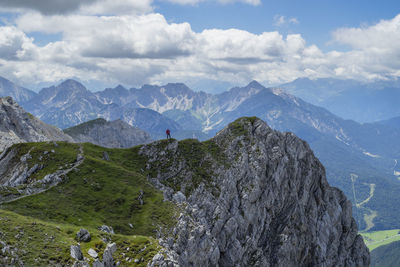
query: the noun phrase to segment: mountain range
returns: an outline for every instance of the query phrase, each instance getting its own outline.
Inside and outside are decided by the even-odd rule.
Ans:
[[[89,91],[81,84],[73,80],[68,80],[56,86],[42,89],[38,94],[20,105],[47,123],[63,128],[100,117],[110,120],[120,119],[132,125],[149,132],[154,139],[162,138],[166,128],[170,128],[174,137],[179,139],[188,138],[207,139],[236,118],[244,116],[256,116],[266,121],[272,128],[282,131],[291,131],[308,142],[326,168],[328,180],[333,185],[341,188],[352,201],[354,206],[353,213],[361,229],[370,230],[400,228],[400,213],[396,203],[400,202],[400,185],[396,175],[400,174],[396,163],[400,158],[399,130],[386,123],[375,123],[361,124],[354,121],[342,119],[323,108],[310,104],[279,88],[266,88],[255,81],[244,87],[235,87],[228,91],[215,95],[202,92],[195,92],[183,84],[171,83],[164,86],[145,85],[139,89],[127,89],[121,86],[94,93]]]
[[[44,123],[31,114],[27,112],[16,103],[12,97],[0,97],[0,153],[14,144],[31,142],[56,141],[64,141],[81,143],[88,142],[105,147],[114,148],[127,148],[142,144],[149,143],[151,139],[148,133],[140,129],[136,128],[121,120],[107,121],[101,118],[86,122],[67,129],[63,131],[54,126]]]
[[[354,80],[343,80],[331,78],[322,78],[313,80],[306,78],[300,78],[288,83],[279,86],[288,92],[305,100],[306,101],[315,105],[324,107],[333,113],[345,119],[351,119],[360,122],[375,122],[389,119],[396,116],[400,116],[400,108],[398,101],[400,98],[400,80],[379,81],[367,82],[362,82]]]

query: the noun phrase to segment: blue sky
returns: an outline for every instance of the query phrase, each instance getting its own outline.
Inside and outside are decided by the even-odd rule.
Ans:
[[[99,90],[103,87],[121,84],[131,87],[149,83],[184,82],[198,90],[219,91],[231,85],[243,85],[254,79],[268,85],[275,85],[303,77],[314,79],[326,77],[367,81],[397,79],[400,75],[400,27],[399,4],[395,1],[384,0],[380,1],[322,1],[310,0],[306,1],[228,0],[28,0],[22,1],[0,0],[0,75],[27,87],[37,89],[44,85],[58,82],[68,78],[77,78],[94,90]]]
[[[221,4],[213,2],[200,3],[196,5],[178,5],[166,2],[157,2],[155,11],[162,13],[166,17],[168,21],[179,23],[184,22],[189,22],[193,30],[199,32],[205,29],[214,28],[218,28],[225,29],[234,28],[246,30],[250,32],[259,34],[266,31],[279,31],[283,33],[299,33],[303,35],[309,44],[316,44],[327,51],[336,45],[331,43],[331,33],[338,28],[345,27],[358,27],[362,25],[370,25],[378,23],[381,19],[391,19],[400,13],[400,2],[392,0],[371,1],[359,0],[340,0],[332,1],[310,0],[301,1],[299,0],[281,0],[279,1],[264,1],[259,5],[255,6],[242,3],[226,4]],[[282,26],[276,26],[274,18],[277,16],[284,16],[287,18],[295,18],[300,22],[297,24],[286,24]]]

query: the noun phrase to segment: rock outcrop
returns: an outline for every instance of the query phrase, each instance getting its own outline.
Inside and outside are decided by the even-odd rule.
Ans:
[[[37,163],[30,168],[28,160],[32,158],[31,151],[19,157],[18,156],[19,151],[14,145],[0,154],[0,191],[2,192],[0,195],[0,203],[8,202],[31,195],[41,193],[57,185],[63,181],[68,174],[70,172],[77,169],[82,163],[84,159],[82,146],[79,146],[79,151],[77,154],[76,159],[73,163],[65,165],[54,172],[45,175],[42,179],[36,180],[30,177],[43,168],[44,168],[44,164],[38,165]],[[55,142],[53,142],[54,147],[59,145]],[[51,154],[56,153],[53,149]],[[31,150],[35,148],[34,146]],[[43,157],[42,155],[38,157]]]
[[[262,121],[256,118],[242,118],[230,124],[209,141],[202,143],[192,140],[180,141],[159,141],[142,147],[141,154],[147,158],[148,179],[156,186],[164,192],[165,199],[176,202],[182,211],[176,225],[171,231],[160,236],[160,243],[164,248],[162,253],[156,255],[148,266],[211,266],[368,266],[370,261],[369,252],[357,230],[356,223],[352,217],[351,204],[340,190],[329,186],[326,179],[324,168],[306,143],[291,133],[282,133],[272,130]]]
[[[114,148],[126,148],[142,144],[149,143],[151,140],[150,135],[146,132],[138,128],[136,128],[121,120],[117,120],[109,122],[104,119],[100,118],[95,120],[89,121],[73,127],[64,130],[64,132],[72,137],[77,142],[88,142],[105,147]]]
[[[87,231],[89,230],[84,229],[80,229],[77,233],[76,238],[78,242],[89,242],[91,240],[91,236],[89,232]]]
[[[24,142],[37,142],[54,140],[57,141],[72,141],[71,137],[65,134],[57,128],[46,124],[25,111],[10,97],[0,98],[0,151],[1,151],[13,144]]]

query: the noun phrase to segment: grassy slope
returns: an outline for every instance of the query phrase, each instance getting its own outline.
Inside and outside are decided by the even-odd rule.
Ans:
[[[65,142],[57,142],[57,146],[52,142],[48,142],[44,143],[22,143],[14,145],[18,152],[16,159],[18,159],[29,152],[32,157],[27,160],[29,168],[33,167],[36,164],[43,165],[42,169],[36,172],[31,176],[31,180],[42,179],[46,174],[53,173],[59,169],[65,169],[69,168],[72,163],[76,160],[77,154],[79,150],[79,145]]]
[[[70,256],[70,245],[76,245],[75,234],[79,231],[80,227],[67,224],[51,223],[29,217],[19,215],[9,211],[0,210],[0,222],[1,240],[5,242],[9,246],[18,248],[18,254],[26,266],[47,266],[59,263],[63,265],[72,265],[73,260]],[[85,257],[91,258],[87,253],[90,247],[94,249],[101,255],[104,252],[105,244],[101,239],[107,238],[112,242],[116,242],[117,244],[116,260],[121,261],[122,265],[139,266],[146,266],[146,260],[150,259],[156,254],[159,249],[156,240],[150,237],[136,236],[110,235],[88,227],[92,238],[90,242],[86,243],[81,243],[81,249]],[[129,263],[124,260],[128,257],[133,260],[143,258],[144,260],[138,264]],[[122,252],[126,254],[122,258]]]
[[[25,259],[27,263],[36,257],[43,258],[41,253],[48,254],[43,260],[51,260],[50,257],[65,261],[70,258],[69,253],[69,247],[78,229],[84,227],[95,233],[97,228],[104,224],[112,226],[117,234],[123,234],[119,247],[125,242],[132,247],[149,242],[156,236],[156,232],[162,225],[168,228],[174,224],[177,209],[172,203],[164,201],[162,193],[149,184],[142,171],[146,159],[138,155],[139,147],[128,149],[109,149],[89,144],[83,144],[85,160],[80,166],[78,170],[70,172],[67,179],[59,185],[43,193],[27,197],[1,205],[0,214],[7,214],[11,219],[7,225],[2,224],[3,230],[11,238],[5,239],[13,242],[13,227],[23,227],[31,239],[24,241],[28,252]],[[47,159],[37,162],[46,165],[37,175],[36,179],[40,179],[45,175],[60,167],[58,158],[64,156],[67,161],[72,158],[76,158],[79,145],[60,143],[57,148],[51,143],[34,143],[17,145],[22,155],[32,148],[31,152],[36,151],[32,158],[30,165],[45,151],[54,149],[56,153],[49,153]],[[38,240],[44,238],[36,235],[40,232],[30,228],[30,221],[42,221],[44,231],[48,231],[57,236],[54,247],[42,244],[37,247],[43,248],[31,252],[32,248],[37,246]],[[63,225],[70,230],[57,234],[56,225]],[[102,160],[105,150],[109,155],[110,161]],[[140,205],[139,196],[142,190],[144,205]],[[154,254],[143,256],[146,261]],[[94,248],[96,239],[89,245]],[[104,244],[97,237],[98,244]],[[140,235],[145,237],[133,237],[133,235]],[[133,225],[132,229],[129,224]]]

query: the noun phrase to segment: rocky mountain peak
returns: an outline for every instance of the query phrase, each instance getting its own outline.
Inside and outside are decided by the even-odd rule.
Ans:
[[[164,142],[160,141],[143,147],[140,152],[148,158],[147,169],[155,171],[149,175],[149,179],[163,191],[166,199],[183,204],[183,210],[171,235],[165,235],[161,242],[167,252],[164,262],[175,261],[184,266],[367,266],[369,262],[369,252],[358,232],[356,224],[351,214],[351,204],[340,190],[330,187],[326,179],[324,167],[314,155],[307,143],[290,133],[281,133],[270,128],[266,123],[255,117],[246,117],[237,120],[227,126],[212,139],[202,143],[195,140],[189,140]],[[161,259],[157,258],[153,263],[159,264]]]
[[[252,88],[264,89],[265,87],[255,80],[252,81],[245,87]]]
[[[186,84],[182,83],[169,83],[163,87],[170,89],[177,90],[184,92],[189,92],[193,93],[192,89],[189,88]]]
[[[75,80],[71,79],[70,79],[65,80],[65,81],[58,85],[58,87],[63,88],[67,88],[71,90],[87,91],[86,87],[79,82]]]
[[[54,140],[72,141],[72,138],[53,126],[47,125],[39,120],[31,114],[25,111],[10,97],[0,98],[0,151],[13,144],[23,142],[34,142]]]
[[[114,88],[114,90],[116,90],[118,92],[123,92],[124,93],[128,91],[125,87],[119,84],[119,85]]]
[[[71,136],[77,142],[88,142],[105,147],[116,148],[123,148],[132,147],[140,144],[147,143],[151,141],[150,135],[144,131],[138,128],[136,128],[121,120],[117,120],[109,122],[102,118],[98,118],[64,130],[64,132]]]

